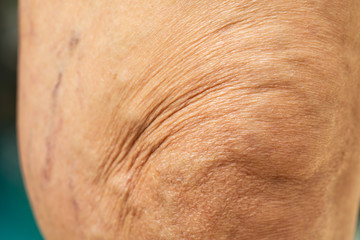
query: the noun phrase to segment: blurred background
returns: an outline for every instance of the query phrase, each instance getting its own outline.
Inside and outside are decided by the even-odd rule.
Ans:
[[[26,195],[21,175],[18,158],[16,138],[15,120],[16,102],[16,80],[17,50],[17,1],[13,0],[0,0],[0,240],[11,240],[26,239],[35,240],[42,239],[33,217]],[[360,224],[358,224],[358,229],[355,240],[360,240]]]
[[[15,124],[16,96],[16,76],[17,54],[17,1],[11,0],[0,0],[0,240],[41,240],[42,238],[36,225],[27,198],[21,176],[18,159]]]

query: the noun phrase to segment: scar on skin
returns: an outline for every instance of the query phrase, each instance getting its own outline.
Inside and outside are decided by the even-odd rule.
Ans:
[[[48,182],[51,178],[51,172],[53,164],[53,153],[55,146],[56,141],[56,136],[61,129],[62,125],[62,120],[61,116],[59,117],[57,122],[54,127],[54,121],[56,120],[54,117],[56,112],[57,104],[58,92],[62,82],[62,73],[61,70],[58,74],[57,80],[53,88],[51,98],[52,96],[51,113],[51,117],[50,130],[48,135],[47,135],[45,143],[46,145],[45,166],[43,172],[44,177]]]
[[[59,88],[62,82],[62,74],[61,70],[58,74],[58,75],[56,83],[53,88],[52,93],[52,99],[54,103],[55,101],[56,103],[57,99]],[[56,109],[52,109],[53,111]]]
[[[68,186],[71,192],[71,200],[74,211],[76,222],[79,222],[78,215],[79,209],[79,205],[76,199],[74,191],[74,187],[73,182],[71,178],[72,177],[69,177],[68,184]]]
[[[54,151],[56,143],[56,137],[60,131],[62,127],[62,118],[60,117],[57,124],[56,128],[51,130],[50,134],[46,137],[46,149],[45,162],[45,166],[43,172],[44,177],[48,182],[51,178],[51,173],[53,165]]]

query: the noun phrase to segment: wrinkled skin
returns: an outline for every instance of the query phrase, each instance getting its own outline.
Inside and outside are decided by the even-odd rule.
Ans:
[[[356,0],[263,1],[235,0],[186,0],[60,1],[21,0],[20,5],[20,40],[18,126],[20,152],[25,182],[39,226],[46,239],[291,239],[353,239],[360,193],[360,125],[360,2]]]

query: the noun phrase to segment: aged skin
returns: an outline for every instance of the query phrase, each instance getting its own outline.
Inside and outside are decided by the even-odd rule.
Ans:
[[[353,238],[360,194],[360,114],[360,1],[356,0],[260,0],[185,0],[59,1],[21,0],[20,5],[20,39],[18,127],[20,152],[24,177],[38,223],[45,239],[241,239],[344,240]]]

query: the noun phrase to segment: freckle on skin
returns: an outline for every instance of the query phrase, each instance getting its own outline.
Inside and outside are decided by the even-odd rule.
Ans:
[[[80,40],[80,39],[77,32],[74,32],[71,37],[69,43],[69,49],[71,53],[78,45]]]

